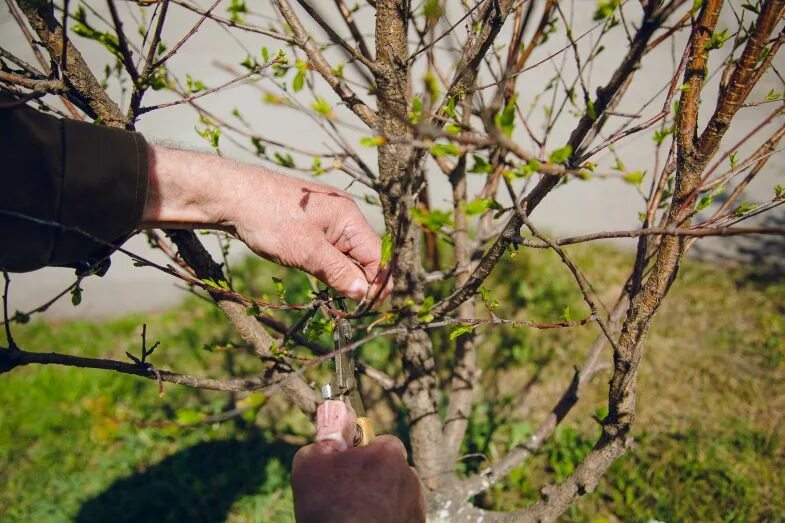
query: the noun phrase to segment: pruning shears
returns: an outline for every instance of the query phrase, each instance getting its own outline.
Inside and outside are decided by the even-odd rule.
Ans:
[[[341,317],[336,317],[333,335],[335,352],[335,367],[330,383],[322,387],[322,398],[342,401],[353,409],[356,415],[356,429],[354,439],[354,446],[364,446],[371,442],[375,436],[371,419],[367,417],[358,386],[355,363],[354,350],[346,350],[352,344],[352,328],[348,319]],[[335,302],[339,310],[346,313],[346,309],[343,298],[335,298]]]

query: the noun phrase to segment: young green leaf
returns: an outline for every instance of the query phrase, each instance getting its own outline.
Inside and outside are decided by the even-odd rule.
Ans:
[[[376,147],[386,144],[386,139],[382,136],[374,136],[372,137],[362,137],[360,140],[360,144],[367,147]]]
[[[555,150],[550,153],[549,158],[549,163],[559,164],[563,164],[567,162],[570,158],[572,154],[573,150],[571,145],[565,145],[565,146]]]
[[[238,23],[244,23],[243,15],[248,13],[248,9],[246,5],[245,0],[231,0],[230,5],[226,8],[230,15],[230,21]]]
[[[478,325],[460,325],[451,332],[449,336],[449,340],[452,341],[464,334],[471,333]]]
[[[328,118],[333,118],[333,112],[332,108],[326,100],[319,96],[317,96],[315,101],[310,106],[318,113],[323,115]]]
[[[473,154],[474,164],[469,170],[470,173],[475,173],[484,174],[491,173],[493,169],[492,165],[482,156]]]
[[[501,113],[497,114],[495,117],[495,121],[506,136],[511,137],[514,130],[515,120],[515,112],[517,95],[514,95],[507,104]]]
[[[639,185],[643,182],[646,172],[644,171],[631,171],[633,172],[626,173],[623,177],[624,181],[631,184],[635,185]]]
[[[282,279],[276,277],[272,277],[273,285],[275,291],[281,303],[286,303],[286,288],[284,283]]]
[[[186,74],[186,86],[187,90],[191,93],[197,93],[206,90],[207,86],[202,82],[198,80],[193,79],[190,74]]]
[[[615,10],[620,4],[620,0],[600,0],[598,3],[593,15],[593,21],[603,21],[609,18],[614,14]]]
[[[281,167],[293,168],[295,167],[295,163],[290,153],[286,153],[274,152],[274,158],[277,164],[283,166]]]
[[[451,226],[454,224],[451,212],[437,209],[431,210],[427,210],[419,208],[415,208],[412,212],[412,216],[415,221],[429,230],[433,232],[439,232],[443,226]]]
[[[437,143],[431,146],[430,151],[433,156],[437,157],[446,155],[455,156],[459,156],[461,153],[460,148],[456,144],[447,142],[449,143]]]
[[[466,214],[470,216],[482,214],[491,209],[498,210],[504,210],[503,206],[492,197],[486,198],[479,198],[465,204],[463,209]]]
[[[735,217],[740,217],[749,212],[755,210],[758,206],[749,202],[745,200],[734,210]]]
[[[394,241],[392,236],[389,232],[385,234],[382,240],[381,253],[380,257],[380,261],[379,268],[385,268],[392,258],[394,245]]]

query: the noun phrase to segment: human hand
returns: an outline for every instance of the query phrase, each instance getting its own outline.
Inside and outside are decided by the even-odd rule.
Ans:
[[[381,241],[349,195],[332,187],[285,176],[262,168],[245,165],[217,157],[187,151],[173,150],[150,145],[150,178],[147,202],[143,216],[143,227],[210,228],[224,230],[235,234],[256,253],[277,263],[305,270],[342,294],[358,300],[375,295],[386,278],[388,285],[381,292],[379,302],[389,293],[392,283],[380,269]]]
[[[405,522],[425,522],[424,503],[418,478],[407,462],[405,448],[399,439],[388,435],[379,436],[365,447],[346,447],[342,440],[350,445],[354,429],[354,413],[349,409],[332,409],[331,414],[326,407],[337,406],[328,401],[321,405],[317,413],[317,443],[301,448],[293,458],[292,483],[296,521],[302,523]]]

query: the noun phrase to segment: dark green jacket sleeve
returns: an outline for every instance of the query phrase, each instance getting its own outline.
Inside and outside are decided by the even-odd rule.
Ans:
[[[66,119],[60,119],[20,104],[11,97],[0,93],[0,231],[0,268],[15,272],[31,271],[49,265],[74,267],[83,270],[92,263],[106,257],[113,250],[107,243],[119,244],[139,226],[146,198],[148,178],[147,146],[145,140],[137,133]]]

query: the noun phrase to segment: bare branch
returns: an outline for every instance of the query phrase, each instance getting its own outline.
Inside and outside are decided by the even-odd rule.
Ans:
[[[279,11],[289,25],[296,39],[296,44],[305,51],[313,67],[324,79],[347,106],[370,128],[375,128],[376,122],[376,114],[347,86],[345,81],[334,74],[332,68],[326,60],[314,42],[306,32],[302,24],[287,0],[276,0],[276,5]]]
[[[144,377],[156,381],[163,381],[195,388],[224,391],[247,391],[264,389],[275,384],[265,375],[254,377],[223,380],[196,377],[164,370],[160,370],[149,364],[139,364],[100,358],[89,358],[52,352],[46,353],[25,351],[21,349],[11,352],[7,349],[0,348],[0,374],[7,372],[17,367],[34,364],[51,365],[59,365],[83,368],[110,370],[122,373]]]

